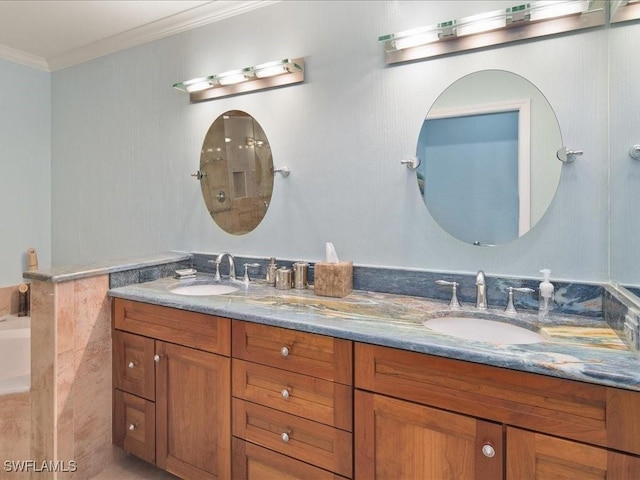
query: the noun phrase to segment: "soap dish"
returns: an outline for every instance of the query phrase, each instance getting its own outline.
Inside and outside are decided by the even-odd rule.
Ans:
[[[195,278],[196,276],[197,270],[192,268],[188,268],[190,269],[179,269],[175,271],[175,273],[174,278],[179,279],[186,279]]]

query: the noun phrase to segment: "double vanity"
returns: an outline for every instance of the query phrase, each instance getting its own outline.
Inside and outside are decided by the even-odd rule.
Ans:
[[[445,302],[420,297],[357,290],[345,298],[319,297],[311,290],[277,290],[257,279],[248,285],[199,273],[195,279],[179,280],[169,276],[152,281],[112,288],[114,401],[113,440],[116,445],[183,478],[266,478],[285,475],[289,478],[487,478],[631,478],[640,474],[640,371],[637,357],[601,318],[553,313],[543,325],[531,309],[509,314],[502,309],[452,308]],[[512,336],[499,325],[507,325],[534,336],[523,340]],[[443,334],[435,324],[459,323],[461,330]],[[498,330],[487,339],[480,336],[496,326]]]

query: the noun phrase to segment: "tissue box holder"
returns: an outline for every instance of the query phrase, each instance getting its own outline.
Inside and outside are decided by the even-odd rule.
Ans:
[[[340,262],[336,263],[320,262],[316,262],[314,268],[314,293],[321,296],[340,297],[344,297],[350,294],[353,289],[353,262]]]

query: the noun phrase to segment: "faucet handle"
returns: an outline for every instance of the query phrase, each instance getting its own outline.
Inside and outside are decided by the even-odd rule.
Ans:
[[[217,260],[208,260],[208,263],[211,263],[216,265],[216,269],[215,278],[214,276],[215,281],[219,281],[221,280],[221,276],[219,270],[220,265],[221,261],[216,259]]]
[[[260,263],[244,263],[244,272],[243,283],[247,286],[249,285],[250,281],[250,279],[248,269],[251,268],[256,268],[260,267]]]
[[[461,308],[461,305],[457,297],[457,288],[459,284],[453,281],[452,282],[443,280],[436,280],[435,283],[439,285],[446,286],[452,286],[452,295],[451,299],[449,303],[450,308],[454,309]]]
[[[505,309],[505,313],[512,314],[516,314],[517,310],[515,309],[513,297],[514,297],[514,292],[527,293],[532,293],[536,291],[530,288],[524,287],[508,287],[508,301],[507,305]]]

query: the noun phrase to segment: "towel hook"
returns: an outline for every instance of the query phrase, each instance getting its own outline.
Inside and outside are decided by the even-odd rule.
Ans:
[[[416,156],[413,156],[406,160],[401,160],[401,164],[405,165],[408,169],[412,170],[416,170],[419,166],[421,162],[420,163],[420,159]]]
[[[273,169],[274,175],[278,173],[282,174],[280,175],[285,178],[289,176],[290,172],[290,170],[288,167],[284,166],[283,167],[275,168]]]

